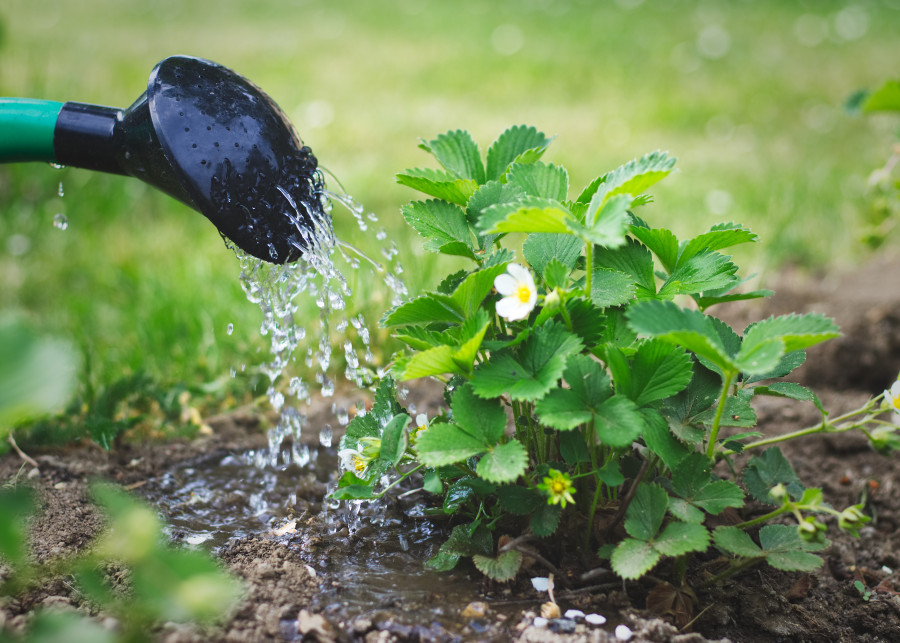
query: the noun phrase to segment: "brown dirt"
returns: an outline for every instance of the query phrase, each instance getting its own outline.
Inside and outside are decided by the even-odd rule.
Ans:
[[[822,641],[900,641],[900,573],[900,518],[900,458],[879,456],[858,435],[844,435],[807,438],[783,448],[805,484],[822,486],[828,503],[841,507],[864,500],[874,519],[856,540],[831,529],[832,545],[824,552],[825,566],[810,574],[786,573],[759,567],[698,596],[700,609],[691,634],[681,631],[645,610],[646,585],[613,583],[595,591],[559,595],[562,606],[600,612],[632,626],[636,641],[692,643],[725,638],[736,643]],[[312,512],[323,498],[305,498],[306,515],[297,521],[298,536],[287,542],[261,534],[232,542],[220,551],[221,563],[246,581],[247,596],[220,626],[204,629],[168,624],[159,628],[157,640],[171,642],[301,640],[301,629],[308,640],[421,641],[435,640],[612,641],[611,629],[582,626],[568,635],[530,626],[530,615],[540,609],[540,601],[521,581],[513,589],[482,585],[487,596],[520,606],[514,616],[498,616],[489,599],[486,619],[498,621],[486,627],[479,619],[460,619],[460,630],[452,633],[436,625],[411,626],[400,618],[406,606],[400,601],[373,616],[342,624],[310,608],[317,593],[332,582],[322,561],[330,549],[349,545],[329,537]],[[879,261],[850,274],[820,280],[789,273],[774,280],[775,298],[734,307],[724,315],[736,324],[786,312],[824,312],[838,319],[845,336],[811,351],[809,361],[798,373],[799,381],[814,386],[828,409],[836,413],[853,408],[891,383],[900,369],[900,292],[889,287],[900,282],[900,261]],[[40,468],[29,469],[13,453],[0,458],[0,481],[29,482],[39,493],[42,510],[32,525],[31,554],[41,564],[86,550],[103,525],[103,518],[89,501],[88,482],[98,476],[125,486],[138,487],[178,462],[213,453],[237,453],[266,445],[257,417],[239,413],[208,420],[213,434],[190,442],[126,445],[110,453],[86,444],[34,454]],[[34,608],[46,606],[89,611],[66,578],[60,578],[16,598],[0,599],[0,629],[21,630]],[[768,436],[816,423],[814,407],[765,397],[757,403],[761,430]],[[414,389],[420,409],[434,399],[433,389]],[[875,592],[865,601],[852,584],[857,578]],[[326,407],[310,410],[312,423]]]

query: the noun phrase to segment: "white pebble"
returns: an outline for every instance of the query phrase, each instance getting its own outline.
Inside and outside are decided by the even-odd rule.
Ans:
[[[545,618],[541,617],[535,617],[533,621],[533,626],[540,628],[546,627],[549,621]]]
[[[583,611],[575,609],[569,609],[564,613],[565,618],[573,620],[580,618],[585,618],[585,615]]]
[[[536,591],[540,592],[544,592],[548,591],[549,585],[549,578],[545,577],[535,577],[531,579],[531,581],[533,586]]]
[[[614,633],[617,640],[624,641],[629,641],[633,636],[633,632],[628,626],[624,625],[618,625],[615,629]]]
[[[592,625],[602,625],[606,623],[607,619],[602,615],[594,613],[584,616],[586,622]]]

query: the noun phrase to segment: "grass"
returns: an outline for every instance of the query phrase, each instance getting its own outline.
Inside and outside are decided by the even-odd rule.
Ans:
[[[143,90],[152,65],[169,54],[186,53],[216,60],[251,78],[280,104],[319,159],[367,209],[373,211],[400,247],[411,292],[434,286],[448,266],[424,255],[419,239],[400,221],[399,206],[415,196],[393,182],[395,172],[428,162],[416,141],[455,127],[468,128],[485,147],[507,125],[528,122],[557,137],[546,159],[568,166],[573,191],[603,172],[655,148],[668,149],[679,158],[679,172],[656,189],[652,218],[685,235],[725,219],[742,222],[761,234],[764,244],[736,256],[741,264],[765,274],[789,263],[812,269],[835,269],[860,260],[866,253],[858,240],[866,175],[886,157],[896,124],[889,119],[848,117],[840,107],[850,92],[898,75],[900,5],[894,0],[791,2],[614,2],[564,1],[430,3],[418,0],[283,3],[277,0],[147,3],[105,0],[7,0],[0,9],[0,94],[128,106]],[[132,179],[31,164],[0,169],[0,308],[21,310],[42,330],[71,338],[89,358],[91,387],[101,388],[138,371],[170,386],[221,383],[212,402],[253,386],[249,379],[230,379],[229,368],[253,370],[266,356],[258,309],[246,301],[238,282],[238,265],[205,218]],[[374,325],[389,295],[361,278],[352,305]],[[335,221],[339,236],[375,255],[379,245],[346,215]],[[62,232],[50,224],[63,211],[71,224]],[[313,309],[301,323],[315,325]]]

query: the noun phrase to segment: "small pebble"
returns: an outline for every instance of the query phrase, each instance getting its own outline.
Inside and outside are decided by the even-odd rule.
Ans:
[[[533,621],[533,625],[538,628],[546,627],[549,621],[543,617],[535,617]]]
[[[617,640],[624,641],[629,641],[633,636],[633,632],[628,626],[624,625],[618,625],[615,629],[614,633]]]
[[[487,612],[487,604],[483,602],[477,601],[469,604],[462,612],[462,617],[467,619],[484,618]]]
[[[570,634],[576,632],[577,625],[574,620],[559,618],[549,620],[548,629],[553,632],[559,634]]]
[[[535,577],[531,579],[531,581],[533,586],[536,591],[540,592],[544,592],[548,591],[549,585],[549,579],[546,577]]]
[[[592,625],[602,625],[606,623],[607,619],[603,616],[599,614],[593,613],[584,616],[586,622]]]
[[[585,618],[585,615],[583,611],[575,609],[569,609],[564,613],[565,618],[573,620],[580,618]]]

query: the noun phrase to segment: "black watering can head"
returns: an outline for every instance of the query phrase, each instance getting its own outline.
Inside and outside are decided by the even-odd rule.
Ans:
[[[66,102],[57,120],[54,144],[58,163],[134,176],[178,199],[204,214],[221,233],[248,254],[278,264],[298,260],[323,217],[321,183],[315,156],[301,142],[285,115],[267,95],[246,79],[223,66],[199,58],[176,56],[161,61],[152,71],[146,92],[126,111]]]

